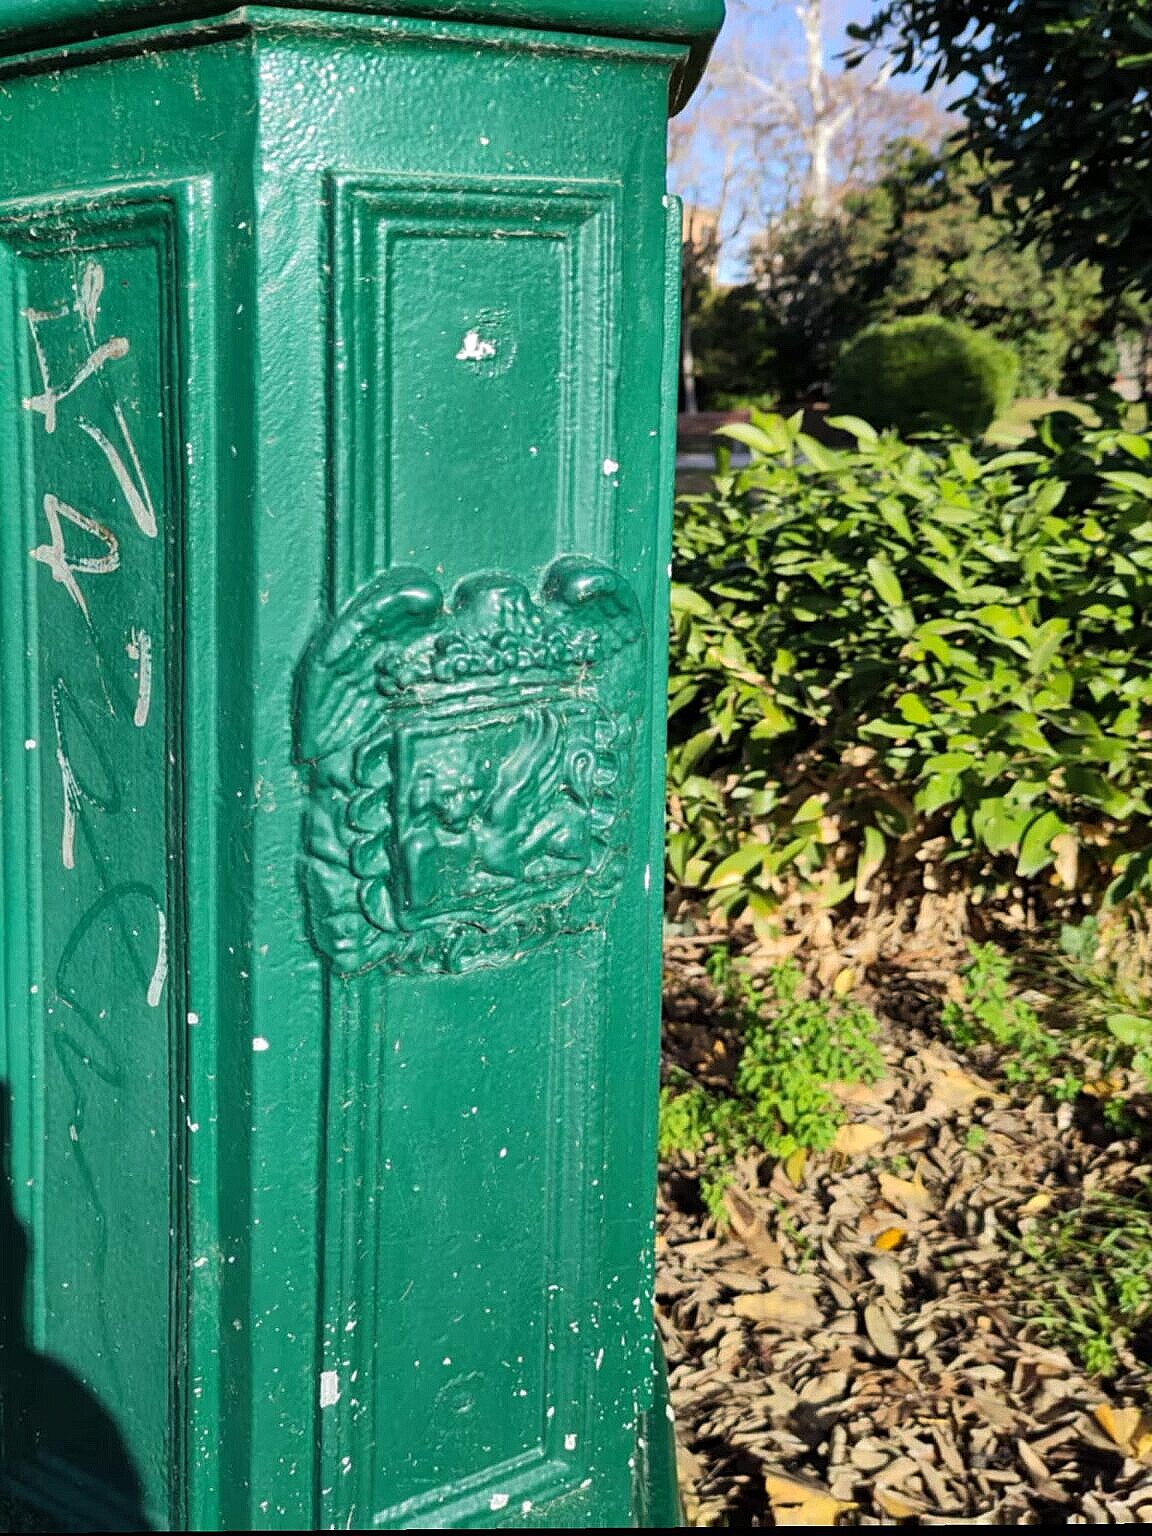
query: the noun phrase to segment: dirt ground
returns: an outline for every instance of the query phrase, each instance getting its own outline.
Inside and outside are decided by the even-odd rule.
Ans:
[[[1091,1379],[1030,1315],[1028,1282],[1020,1274],[1021,1245],[1032,1224],[1097,1192],[1141,1189],[1152,1174],[1147,1147],[1108,1136],[1085,1108],[1012,1092],[946,1045],[932,1027],[943,983],[939,970],[892,966],[866,999],[879,1015],[887,1075],[877,1084],[845,1090],[846,1121],[831,1152],[785,1165],[747,1158],[728,1194],[728,1229],[719,1231],[705,1211],[690,1159],[662,1169],[657,1298],[681,1445],[680,1468],[687,1517],[699,1526],[1152,1523],[1152,1340],[1132,1340],[1111,1379]],[[698,947],[669,954],[666,994],[666,1056],[698,1074],[716,1047],[715,1005]]]

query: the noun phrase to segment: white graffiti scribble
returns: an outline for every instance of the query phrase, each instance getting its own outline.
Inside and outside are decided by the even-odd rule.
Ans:
[[[105,456],[139,530],[149,538],[157,537],[157,524],[155,512],[135,447],[121,406],[117,403],[112,409],[137,476],[135,483],[115,445],[101,430],[86,420],[80,419],[77,424],[97,445]]]
[[[137,662],[137,700],[134,713],[134,724],[141,729],[147,724],[150,712],[153,681],[152,656],[152,638],[146,630],[133,626],[126,649],[129,658]]]
[[[167,919],[164,911],[157,907],[157,955],[155,965],[146,996],[148,1007],[155,1008],[159,1005],[168,973]]]
[[[76,579],[77,574],[110,574],[120,567],[119,541],[107,527],[81,513],[49,492],[43,498],[43,511],[49,526],[52,541],[28,551],[32,558],[44,564],[51,570],[54,580],[64,586],[87,620],[89,616],[87,601]],[[62,521],[66,521],[95,537],[105,546],[106,553],[100,556],[70,558],[64,544]]]
[[[41,393],[22,399],[23,408],[42,414],[46,431],[52,434],[56,429],[59,404],[111,361],[124,357],[129,352],[129,341],[124,337],[113,337],[102,343],[95,341],[95,326],[104,285],[104,271],[98,263],[88,262],[83,272],[74,304],[51,310],[26,309],[23,314],[29,326],[42,384]],[[89,338],[90,352],[64,386],[52,384],[47,357],[40,333],[40,326],[64,319],[73,311],[80,316]]]

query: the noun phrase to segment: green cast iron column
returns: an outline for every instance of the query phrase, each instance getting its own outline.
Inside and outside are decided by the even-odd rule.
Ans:
[[[678,211],[663,194],[666,111],[686,99],[720,19],[720,0],[420,0],[219,8],[177,0],[0,0],[0,1150],[0,1524],[15,1529],[262,1530],[636,1525],[667,1519],[676,1499],[652,1357],[651,1291],[666,598],[675,402]]]

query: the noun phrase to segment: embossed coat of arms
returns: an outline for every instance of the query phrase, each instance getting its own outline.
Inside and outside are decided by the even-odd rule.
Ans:
[[[435,580],[419,569],[392,569],[361,589],[313,640],[300,667],[297,752],[312,773],[304,872],[309,921],[314,942],[340,973],[355,973],[380,964],[397,973],[459,972],[507,961],[560,935],[595,928],[611,895],[627,845],[627,817],[640,698],[642,622],[634,595],[618,573],[588,560],[568,556],[550,565],[536,594],[516,578],[490,573],[467,578],[447,598]]]

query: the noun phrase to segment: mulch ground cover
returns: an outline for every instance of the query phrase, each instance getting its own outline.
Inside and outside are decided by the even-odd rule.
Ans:
[[[661,1172],[657,1300],[680,1439],[680,1471],[687,1518],[699,1526],[1152,1523],[1152,1341],[1130,1340],[1109,1380],[1094,1379],[1049,1338],[1035,1312],[1020,1248],[1034,1224],[1103,1192],[1130,1193],[1152,1176],[1148,1146],[1107,1135],[1087,1105],[1057,1104],[1013,1090],[944,1043],[931,1025],[947,978],[943,969],[896,966],[864,998],[877,1013],[887,1072],[880,1082],[843,1090],[846,1118],[831,1152],[779,1162],[746,1158],[726,1196],[728,1221],[720,1228],[707,1216],[691,1160],[679,1159]],[[730,1049],[698,946],[669,953],[666,992],[666,1056],[704,1081]]]

